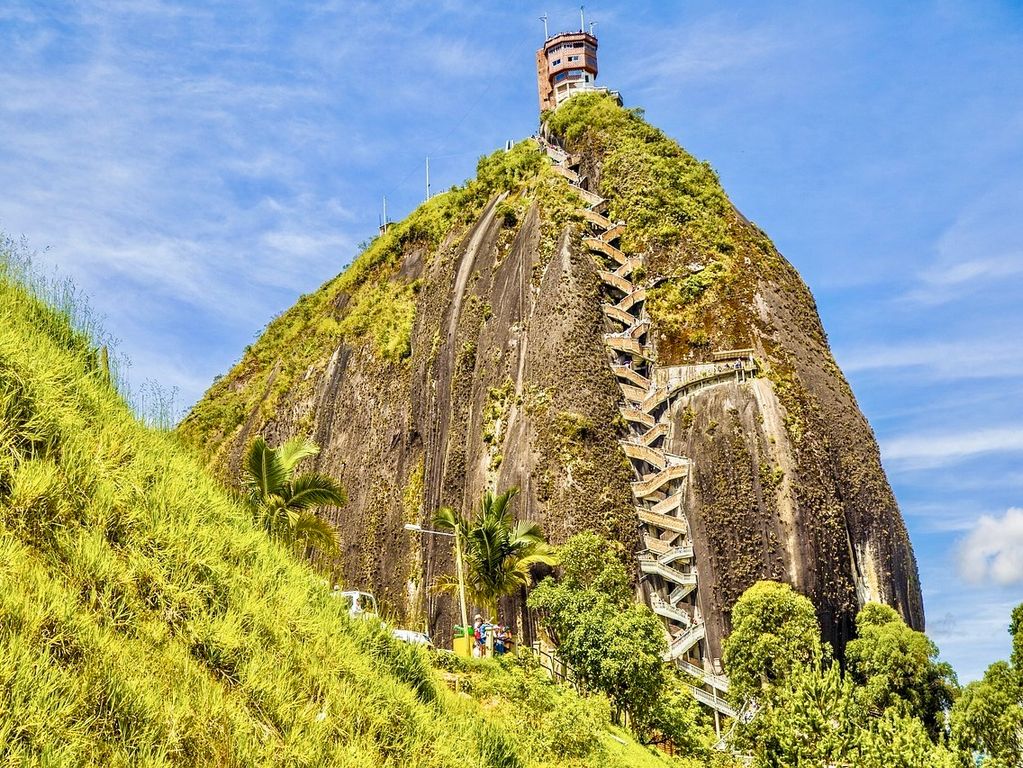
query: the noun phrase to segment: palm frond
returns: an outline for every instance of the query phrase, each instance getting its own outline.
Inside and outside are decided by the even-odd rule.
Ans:
[[[323,506],[329,506],[340,507],[344,506],[347,500],[345,490],[332,479],[317,473],[307,473],[296,478],[291,484],[290,493],[286,498],[286,502],[289,508],[296,510],[307,510]]]
[[[317,455],[321,449],[313,442],[304,436],[297,436],[290,439],[276,449],[277,455],[282,465],[291,474],[301,460]]]
[[[313,514],[308,513],[298,515],[293,529],[295,543],[302,547],[311,546],[326,554],[335,554],[339,549],[335,531],[329,523]]]
[[[246,455],[245,466],[246,476],[244,481],[251,495],[259,499],[264,499],[273,494],[279,494],[287,483],[289,474],[280,461],[275,450],[270,448],[263,437],[259,436],[253,442]]]
[[[513,542],[536,543],[545,541],[541,526],[537,523],[530,521],[522,521],[516,525],[511,534],[511,539]]]
[[[462,516],[453,509],[449,507],[441,507],[434,515],[432,523],[435,527],[441,530],[456,532],[465,540],[468,530],[468,523]]]
[[[283,499],[279,496],[272,494],[260,500],[253,508],[253,515],[256,523],[272,536],[276,538],[289,539],[288,533],[290,528],[290,517]]]
[[[495,495],[488,491],[484,498],[483,507],[486,512],[486,516],[498,519],[510,525],[510,510],[509,505],[518,493],[517,487],[511,487],[501,494]]]

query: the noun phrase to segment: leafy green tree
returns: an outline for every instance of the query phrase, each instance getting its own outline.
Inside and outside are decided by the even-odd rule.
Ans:
[[[441,508],[434,517],[434,524],[439,528],[456,532],[461,541],[465,570],[466,592],[470,600],[491,612],[496,612],[498,599],[515,594],[531,583],[531,568],[540,564],[553,565],[556,561],[552,548],[546,543],[539,524],[525,521],[515,524],[509,504],[518,492],[513,487],[501,494],[485,493],[474,516],[468,519],[449,508]],[[453,588],[457,585],[450,578],[440,581],[442,587]]]
[[[709,738],[711,733],[709,723],[703,723],[708,718],[682,676],[669,667],[665,671],[665,679],[657,698],[644,719],[637,724],[648,734],[647,742],[653,744],[671,744],[676,753],[705,760],[710,757]]]
[[[850,676],[858,686],[857,692],[863,705],[870,714],[878,716],[891,708],[921,719],[933,740],[944,730],[945,711],[952,706],[959,688],[951,665],[936,661],[938,649],[923,633],[910,629],[892,607],[876,603],[867,603],[856,617],[857,637],[847,645],[845,658]]]
[[[957,768],[959,761],[954,753],[941,744],[935,744],[923,723],[917,718],[890,709],[878,720],[866,720],[867,726],[858,734],[855,758],[848,763],[859,768]]]
[[[302,460],[317,455],[320,449],[306,438],[296,437],[276,448],[270,448],[262,437],[256,437],[246,454],[244,483],[246,501],[257,523],[272,536],[299,550],[309,547],[314,547],[325,553],[337,552],[337,542],[333,527],[314,513],[316,508],[326,506],[342,507],[346,502],[344,490],[332,479],[318,473],[295,474],[296,467]]]
[[[697,723],[694,699],[688,689],[680,685],[663,661],[667,643],[663,625],[648,608],[635,602],[630,578],[619,553],[606,541],[590,532],[575,535],[559,549],[560,578],[547,578],[532,591],[527,604],[540,612],[543,626],[558,646],[559,655],[593,688],[609,695],[617,719],[627,713],[636,730],[649,741],[705,741],[704,725]]]
[[[945,747],[932,742],[923,723],[919,719],[891,709],[877,718],[863,708],[857,687],[849,676],[843,676],[838,663],[813,663],[793,666],[784,679],[780,680],[751,722],[739,729],[733,746],[753,753],[756,768],[786,768],[835,766],[865,768],[953,768],[956,764],[952,754]]]
[[[761,697],[755,717],[748,723],[737,729],[733,746],[753,753],[757,766],[787,766],[841,764],[855,747],[856,710],[851,684],[843,678],[837,664],[824,667],[816,660],[808,664],[792,663],[783,677],[776,679],[769,696]]]
[[[1009,631],[1012,637],[1011,666],[1016,670],[1018,674],[1023,675],[1023,602],[1014,608],[1011,613]]]
[[[760,581],[746,590],[732,609],[732,632],[725,642],[724,660],[730,683],[730,696],[739,706],[761,698],[798,666],[819,663],[827,656],[821,641],[821,633],[812,602],[795,592],[789,585],[771,581]]]
[[[1009,662],[999,661],[989,666],[982,680],[970,683],[964,688],[951,713],[951,742],[966,754],[976,752],[984,758],[983,767],[988,768],[1020,768],[1023,764],[1023,661],[1023,603],[1012,611],[1009,630],[1013,637],[1012,652]]]

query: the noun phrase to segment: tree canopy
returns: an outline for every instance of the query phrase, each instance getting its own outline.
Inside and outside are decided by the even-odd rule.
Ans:
[[[908,627],[891,607],[869,602],[856,617],[857,637],[847,645],[845,658],[850,675],[857,684],[861,703],[870,713],[879,715],[892,708],[919,718],[933,738],[937,738],[944,727],[944,712],[952,706],[958,687],[954,671],[949,664],[937,661],[938,648],[924,634]]]
[[[997,661],[989,667],[980,681],[972,682],[965,687],[951,711],[951,742],[965,754],[976,752],[983,758],[985,768],[1018,768],[1023,765],[1023,665],[1023,603],[1012,611],[1009,629],[1012,636],[1012,651],[1009,661]]]
[[[539,611],[544,628],[558,646],[558,654],[592,687],[607,694],[617,714],[627,714],[636,730],[648,741],[666,741],[696,749],[705,748],[706,733],[692,693],[663,661],[667,640],[662,623],[652,611],[634,600],[631,581],[622,559],[623,552],[593,533],[581,533],[572,537],[559,549],[560,571],[558,578],[547,578],[532,591],[527,605]]]
[[[547,544],[539,525],[530,521],[515,522],[509,505],[517,494],[516,487],[499,494],[486,491],[473,517],[463,516],[449,508],[441,508],[434,517],[434,524],[439,528],[455,532],[461,542],[465,568],[466,593],[471,601],[493,613],[500,598],[512,595],[531,583],[531,569],[539,564],[553,565],[556,561],[552,550]],[[455,587],[455,582],[449,578],[439,582],[442,587]]]
[[[869,603],[857,615],[858,638],[847,645],[846,672],[831,657],[830,647],[820,642],[820,630],[811,602],[787,586],[772,582],[759,582],[747,590],[733,608],[733,632],[726,642],[725,661],[730,680],[730,695],[756,715],[736,727],[732,747],[753,754],[755,766],[777,768],[792,766],[865,766],[869,768],[953,768],[957,763],[952,751],[944,746],[944,713],[958,689],[950,667],[936,660],[936,647],[921,633],[913,631],[890,607]]]
[[[786,584],[770,581],[762,581],[750,586],[732,609],[732,632],[725,642],[724,661],[729,676],[731,697],[740,705],[760,697],[799,665],[819,664],[825,656],[820,630],[813,604]]]

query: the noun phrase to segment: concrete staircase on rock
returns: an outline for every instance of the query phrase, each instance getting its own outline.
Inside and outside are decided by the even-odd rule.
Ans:
[[[607,299],[601,309],[616,330],[604,334],[611,369],[620,384],[622,395],[621,413],[627,424],[628,434],[619,441],[637,476],[631,487],[645,547],[638,555],[638,566],[649,607],[664,620],[670,646],[664,661],[675,663],[701,683],[693,688],[698,700],[727,717],[736,714],[718,693],[727,692],[727,678],[706,671],[705,627],[698,604],[699,582],[694,550],[683,504],[692,464],[689,458],[669,453],[662,447],[670,428],[670,402],[705,387],[743,379],[756,373],[753,358],[688,366],[657,367],[651,339],[651,323],[645,311],[647,289],[630,278],[644,263],[643,255],[626,254],[619,245],[628,223],[607,218],[605,199],[585,188],[586,180],[578,171],[580,159],[538,137],[537,142],[553,163],[554,170],[574,187],[585,205],[579,212],[589,230],[581,241],[595,259]]]

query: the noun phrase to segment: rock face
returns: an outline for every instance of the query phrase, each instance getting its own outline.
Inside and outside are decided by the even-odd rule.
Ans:
[[[580,96],[568,101],[547,124],[552,138],[578,156],[580,193],[571,188],[532,141],[481,161],[478,178],[462,189],[436,198],[377,240],[347,271],[275,321],[228,375],[215,384],[181,427],[181,434],[235,481],[241,452],[257,432],[274,443],[298,433],[311,434],[322,449],[315,468],[340,478],[350,494],[347,508],[328,512],[342,542],[342,557],[332,566],[347,586],[374,591],[389,610],[411,621],[424,620],[443,637],[453,621],[451,600],[426,588],[452,568],[449,540],[409,533],[404,523],[427,523],[438,506],[471,507],[487,488],[519,487],[518,517],[538,520],[555,544],[584,529],[620,541],[628,554],[646,549],[630,483],[638,478],[618,441],[629,428],[621,413],[623,391],[610,366],[604,334],[620,329],[607,317],[600,262],[583,243],[589,231],[578,195],[606,197],[609,219],[627,221],[620,249],[645,256],[631,279],[648,287],[649,348],[664,374],[711,360],[722,349],[750,348],[759,374],[746,382],[733,377],[668,399],[662,449],[692,460],[682,504],[700,585],[691,607],[707,627],[700,653],[704,660],[719,659],[733,601],[758,578],[788,580],[816,604],[826,636],[841,649],[852,633],[855,610],[867,598],[892,604],[915,629],[924,625],[914,556],[870,429],[832,358],[810,292],[763,234],[729,205],[712,172],[642,121],[600,97]]]

